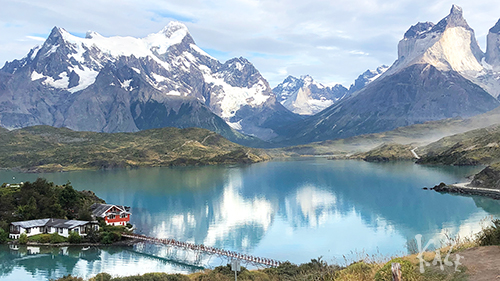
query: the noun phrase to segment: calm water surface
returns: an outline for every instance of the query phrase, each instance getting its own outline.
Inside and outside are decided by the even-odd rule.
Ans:
[[[438,167],[420,166],[405,162],[401,163],[375,164],[358,161],[330,161],[320,158],[291,161],[276,161],[245,166],[229,166],[192,167],[57,173],[37,175],[0,171],[0,182],[34,181],[39,175],[60,185],[70,181],[77,190],[91,190],[110,203],[132,206],[132,222],[139,233],[162,238],[170,238],[207,245],[264,257],[301,263],[320,256],[328,262],[343,262],[342,255],[351,255],[354,260],[358,253],[389,255],[406,254],[406,242],[414,238],[416,234],[423,234],[425,241],[434,238],[442,240],[443,234],[467,236],[481,229],[480,221],[490,215],[500,215],[499,201],[475,197],[463,197],[422,190],[423,186],[431,187],[440,182],[451,183],[465,181],[465,177],[477,172],[481,168],[461,167]],[[60,249],[42,248],[31,249],[25,248],[16,249],[0,248],[0,280],[45,280],[70,274],[88,278],[100,272],[107,272],[113,275],[131,275],[154,271],[193,273],[201,268],[192,265],[197,262],[202,266],[218,266],[225,261],[162,247],[139,245],[131,248],[99,248],[83,249],[76,247]]]

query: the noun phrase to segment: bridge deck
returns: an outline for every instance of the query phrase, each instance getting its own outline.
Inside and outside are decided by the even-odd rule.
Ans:
[[[129,234],[123,233],[122,236],[128,238],[141,240],[152,243],[176,247],[185,249],[189,250],[198,251],[204,252],[210,254],[218,255],[249,262],[251,263],[264,265],[269,266],[279,266],[282,262],[271,259],[252,256],[231,251],[220,249],[213,247],[183,242],[172,239],[163,239],[151,237],[146,236],[137,234]]]

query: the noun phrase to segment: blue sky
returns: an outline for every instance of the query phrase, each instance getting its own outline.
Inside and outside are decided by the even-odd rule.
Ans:
[[[406,30],[412,25],[420,21],[431,21],[436,23],[448,14],[452,4],[460,5],[469,24],[475,31],[479,43],[484,50],[488,31],[500,17],[500,6],[496,0],[462,0],[458,1],[422,0],[312,0],[308,1],[288,0],[202,0],[164,1],[100,0],[74,1],[46,0],[0,0],[0,64],[26,55],[33,46],[40,44],[54,26],[62,27],[73,34],[82,36],[91,29],[105,36],[127,36],[142,37],[160,30],[172,20],[178,20],[187,25],[197,45],[221,61],[241,56],[250,60],[274,87],[289,75],[299,76],[309,74],[321,83],[330,84],[340,83],[348,87],[358,75],[368,69],[374,69],[382,64],[391,65],[397,57],[397,45]]]

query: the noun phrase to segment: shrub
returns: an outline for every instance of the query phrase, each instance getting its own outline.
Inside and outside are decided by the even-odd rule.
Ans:
[[[65,276],[59,279],[56,280],[58,281],[84,281],[83,278],[79,277],[75,277],[70,275],[66,275],[68,276]]]
[[[0,229],[0,244],[2,244],[6,242],[8,238],[8,233],[1,228]]]
[[[300,270],[298,266],[287,261],[288,262],[281,263],[278,267],[265,269],[264,271],[266,274],[273,275],[277,275],[282,279],[286,280],[298,275],[300,272]]]
[[[110,274],[106,273],[100,273],[98,274],[94,277],[88,280],[91,281],[109,281],[113,278],[112,277]]]
[[[110,232],[104,231],[106,232],[102,232],[101,237],[101,243],[106,244],[110,244],[117,241],[121,240],[121,234],[119,233],[114,232]]]
[[[28,237],[26,233],[22,233],[20,236],[19,240],[19,244],[25,245],[25,243],[26,245],[28,241]]]
[[[492,221],[493,225],[484,229],[478,234],[477,239],[479,245],[481,246],[496,245],[500,245],[500,219],[496,219]]]
[[[97,231],[92,228],[88,230],[87,231],[87,236],[86,234],[85,238],[88,242],[95,243],[99,243],[100,241],[100,239],[98,231]]]
[[[37,234],[39,235],[35,235],[28,238],[28,241],[34,242],[45,243],[50,243],[50,238],[51,238],[50,234]]]
[[[400,258],[395,258],[386,263],[375,275],[375,281],[392,281],[392,271],[391,269],[392,263],[401,263],[402,275],[403,280],[407,280],[409,281],[416,280],[420,280],[417,270],[415,265],[408,261]]]
[[[51,239],[51,235],[49,234],[42,234],[40,238],[40,242],[43,243],[50,243]]]
[[[68,242],[74,244],[81,243],[82,238],[81,237],[77,232],[73,231],[71,231],[68,237]]]
[[[66,239],[62,236],[61,236],[57,233],[53,233],[51,234],[50,235],[50,243],[61,243],[66,242]]]

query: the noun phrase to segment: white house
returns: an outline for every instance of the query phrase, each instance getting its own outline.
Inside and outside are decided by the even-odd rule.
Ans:
[[[51,218],[47,219],[42,219],[32,220],[26,221],[14,222],[10,224],[10,229],[9,238],[14,239],[18,239],[22,233],[26,233],[28,237],[39,234],[48,234],[57,233],[62,236],[68,237],[71,231],[77,232],[81,236],[86,236],[90,229],[98,230],[99,226],[97,221],[82,221],[74,220],[54,219]]]

